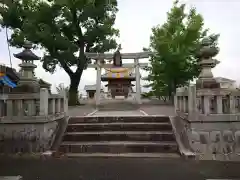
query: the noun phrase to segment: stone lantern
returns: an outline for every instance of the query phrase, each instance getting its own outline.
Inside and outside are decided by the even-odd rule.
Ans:
[[[213,76],[212,69],[213,68],[219,63],[219,61],[215,59],[212,58],[217,55],[219,51],[219,49],[213,46],[211,46],[211,39],[205,38],[202,42],[200,51],[198,55],[199,60],[200,58],[199,64],[201,68],[201,71],[197,81],[196,82],[196,86],[198,89],[207,88],[220,88],[220,84],[217,82]]]
[[[38,67],[34,64],[35,59],[36,60],[40,60],[40,58],[31,51],[32,46],[33,45],[28,42],[23,46],[24,48],[25,49],[21,52],[17,54],[14,54],[14,58],[15,57],[21,60],[22,62],[23,63],[19,64],[20,68],[20,80],[17,88],[16,89],[17,92],[25,92],[31,93],[38,92],[40,88],[37,78],[35,76],[34,69]]]

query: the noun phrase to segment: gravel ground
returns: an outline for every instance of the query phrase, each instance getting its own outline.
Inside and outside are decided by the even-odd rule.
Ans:
[[[21,175],[24,180],[98,180],[186,180],[222,179],[226,178],[233,179],[240,179],[240,170],[239,172],[240,163],[236,163],[209,161],[202,161],[198,162],[194,161],[188,161],[181,159],[177,160],[173,159],[141,158],[88,158],[66,159],[49,159],[45,160],[35,159],[24,159],[0,158],[0,176],[12,176]]]

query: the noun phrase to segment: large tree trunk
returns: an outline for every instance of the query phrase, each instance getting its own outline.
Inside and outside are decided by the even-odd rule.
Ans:
[[[69,106],[73,106],[81,104],[79,102],[78,96],[79,98],[78,93],[78,87],[80,83],[80,79],[83,71],[83,69],[79,71],[78,70],[77,72],[70,76],[70,82],[69,93],[69,97],[68,102]]]

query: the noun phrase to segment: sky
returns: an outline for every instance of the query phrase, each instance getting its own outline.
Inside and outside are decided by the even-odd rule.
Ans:
[[[237,72],[240,70],[240,64],[239,60],[240,54],[240,21],[239,23],[240,16],[240,0],[183,0],[179,2],[185,2],[189,7],[193,6],[196,7],[197,11],[203,15],[205,23],[205,27],[210,29],[211,32],[220,34],[219,44],[220,48],[220,52],[216,58],[221,62],[213,70],[214,76],[220,76],[236,80],[240,85],[240,73]],[[120,30],[120,35],[119,42],[122,48],[121,52],[141,52],[143,47],[149,47],[149,40],[151,33],[151,28],[154,26],[163,24],[166,20],[167,12],[172,6],[173,1],[169,0],[119,0],[118,3],[119,11],[117,15],[115,26]],[[41,78],[52,84],[53,92],[58,84],[62,83],[66,86],[68,86],[70,81],[68,76],[63,69],[58,68],[54,74],[50,74],[43,69],[40,62],[34,62],[38,67],[35,72],[37,77]],[[3,64],[10,65],[5,31],[0,31],[0,63]],[[96,84],[96,71],[93,69],[84,70],[80,83],[79,90],[83,93],[84,85]],[[18,65],[21,61],[13,57],[12,58],[12,63],[14,68],[19,69]],[[20,49],[11,48],[11,54],[17,53],[21,51]],[[41,56],[42,52],[38,51],[34,51],[37,55]],[[143,77],[147,72],[142,72]],[[133,62],[130,59],[129,62]],[[145,60],[141,62],[147,62]]]

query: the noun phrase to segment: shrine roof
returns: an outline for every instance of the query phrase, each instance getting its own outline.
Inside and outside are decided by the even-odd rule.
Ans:
[[[20,79],[20,77],[16,70],[14,68],[8,67],[5,65],[1,64],[0,67],[0,73],[1,73],[7,76],[14,82],[18,82]]]
[[[133,73],[133,70],[128,68],[108,68],[110,69],[105,69],[106,71],[106,73],[101,76],[101,79],[104,81],[106,81],[110,79],[124,79],[135,80],[136,76],[135,77],[135,73]]]
[[[110,84],[106,84],[105,87],[108,87],[109,85]],[[132,84],[130,85],[133,87],[136,85]]]
[[[51,83],[49,83],[45,81],[42,79],[38,79],[38,83],[41,85],[51,86]]]
[[[110,72],[110,73],[103,74],[101,77],[102,82],[103,81],[107,81],[111,79],[126,79],[134,81],[136,78],[135,73],[114,73]]]
[[[230,79],[222,77],[215,77],[214,79],[218,82],[220,83],[225,82],[233,82],[233,83],[237,81]]]

